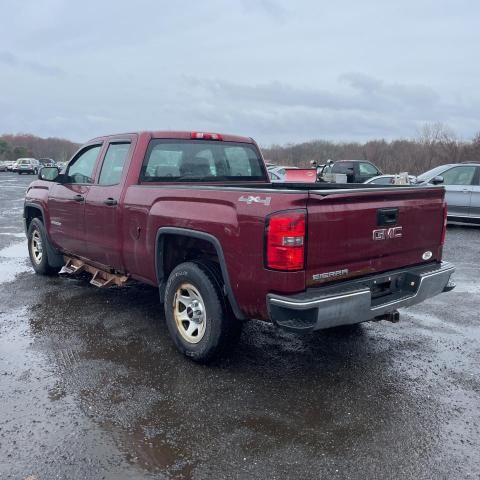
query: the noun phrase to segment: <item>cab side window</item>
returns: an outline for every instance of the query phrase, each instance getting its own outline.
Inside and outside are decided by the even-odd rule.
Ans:
[[[475,166],[459,166],[446,171],[442,175],[444,179],[444,185],[471,185],[475,174],[476,168]]]
[[[69,166],[67,172],[68,179],[69,183],[80,184],[90,184],[94,182],[93,175],[96,162],[101,149],[101,145],[95,145],[87,148],[77,156]]]
[[[99,180],[99,185],[107,186],[112,185],[119,185],[123,172],[126,160],[127,159],[130,147],[130,143],[111,143],[109,146],[104,159]]]
[[[377,169],[370,163],[366,162],[362,162],[360,163],[359,164],[359,169],[360,175],[379,175],[379,173]]]

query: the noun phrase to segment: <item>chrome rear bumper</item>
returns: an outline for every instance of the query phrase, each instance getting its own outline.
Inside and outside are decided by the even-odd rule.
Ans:
[[[446,262],[431,265],[404,269],[373,276],[366,278],[342,283],[337,286],[312,289],[302,294],[289,297],[273,294],[267,295],[267,304],[271,320],[277,325],[287,329],[298,331],[308,331],[364,322],[393,312],[399,308],[406,307],[419,303],[429,298],[454,288],[454,284],[449,280],[456,267]],[[380,294],[375,290],[378,285],[385,285],[385,294]]]

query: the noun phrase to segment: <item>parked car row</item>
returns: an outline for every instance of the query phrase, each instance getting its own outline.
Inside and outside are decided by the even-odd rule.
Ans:
[[[391,174],[383,174],[373,163],[363,160],[341,160],[334,162],[330,161],[323,165],[312,164],[314,168],[306,169],[268,164],[267,168],[272,182],[281,182],[310,183],[314,182],[359,183],[385,185],[444,185],[446,192],[446,197],[448,208],[448,221],[452,223],[475,224],[480,225],[480,163],[449,164],[436,167],[416,177],[406,173],[397,175]]]
[[[31,158],[20,158],[15,161],[0,161],[0,171],[8,171],[15,172],[19,174],[37,174],[41,168],[46,167],[57,166],[54,160],[50,158],[43,158],[39,159]]]

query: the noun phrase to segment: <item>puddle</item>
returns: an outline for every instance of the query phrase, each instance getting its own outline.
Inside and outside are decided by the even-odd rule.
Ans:
[[[27,245],[25,241],[11,244],[11,245],[0,250],[0,284],[13,281],[18,274],[25,272],[32,271],[32,267],[29,265]]]
[[[9,236],[17,238],[22,238],[22,239],[26,237],[25,234],[26,233],[16,233],[4,232],[0,232],[0,235]]]

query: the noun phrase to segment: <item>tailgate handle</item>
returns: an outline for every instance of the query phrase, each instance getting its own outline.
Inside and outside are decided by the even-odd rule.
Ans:
[[[399,210],[398,208],[383,208],[377,210],[377,226],[386,226],[396,224],[398,220],[398,216]]]

